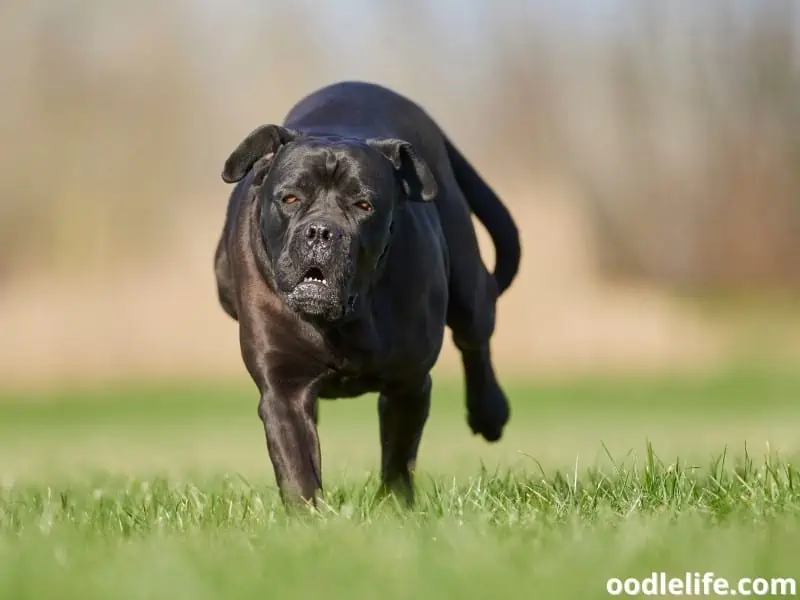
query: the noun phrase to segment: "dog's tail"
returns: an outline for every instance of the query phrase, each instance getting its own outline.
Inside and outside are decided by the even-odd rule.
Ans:
[[[521,257],[521,247],[518,229],[510,213],[500,199],[471,165],[455,147],[449,139],[445,138],[445,145],[452,165],[456,180],[464,195],[473,213],[486,228],[492,239],[495,250],[495,263],[494,276],[498,290],[498,295],[503,293],[511,284],[517,274]]]

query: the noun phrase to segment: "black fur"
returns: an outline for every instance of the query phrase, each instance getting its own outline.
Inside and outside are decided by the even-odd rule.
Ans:
[[[496,378],[489,353],[497,298],[514,280],[520,260],[519,234],[508,210],[420,106],[382,86],[348,81],[326,87],[300,100],[281,125],[263,125],[246,137],[225,162],[222,180],[237,184],[230,197],[224,228],[214,259],[221,307],[238,322],[243,360],[260,393],[259,410],[276,479],[286,502],[314,501],[322,485],[319,441],[316,429],[317,399],[349,397],[377,391],[380,427],[382,478],[385,488],[400,491],[409,501],[413,498],[412,469],[429,408],[432,385],[430,371],[439,356],[447,325],[462,356],[467,390],[467,419],[472,430],[491,442],[499,439],[511,412]],[[473,212],[489,231],[497,251],[494,275],[482,263],[471,218]]]

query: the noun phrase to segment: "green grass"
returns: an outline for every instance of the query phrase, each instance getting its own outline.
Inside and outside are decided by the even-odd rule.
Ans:
[[[319,597],[334,598],[605,598],[607,578],[645,577],[656,571],[683,578],[686,572],[712,572],[735,583],[741,577],[800,577],[796,553],[800,531],[800,448],[797,431],[800,376],[788,372],[733,371],[700,378],[602,379],[507,386],[514,406],[513,423],[501,444],[488,445],[467,434],[459,385],[439,383],[421,452],[416,506],[408,512],[390,500],[376,500],[377,419],[372,398],[323,405],[321,426],[326,490],[319,513],[291,519],[284,512],[273,484],[250,386],[131,385],[116,389],[64,391],[53,395],[0,394],[0,598],[193,598]]]

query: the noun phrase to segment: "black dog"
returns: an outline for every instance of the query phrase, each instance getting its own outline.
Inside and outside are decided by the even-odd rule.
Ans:
[[[495,302],[516,276],[520,259],[518,229],[501,201],[419,105],[387,89],[369,83],[343,82],[320,89],[299,102],[280,125],[265,125],[251,132],[227,159],[221,176],[226,183],[238,183],[230,196],[224,229],[214,258],[220,304],[239,324],[242,358],[260,393],[258,413],[264,425],[268,451],[284,502],[315,501],[321,486],[321,459],[317,427],[317,398],[344,398],[378,391],[383,489],[400,491],[409,502],[414,498],[411,473],[431,402],[431,370],[440,352],[447,324],[465,367],[467,419],[472,431],[491,441],[499,440],[511,410],[496,379],[490,356],[490,339],[495,326]],[[496,272],[489,274],[480,256],[471,211],[488,228],[496,250]]]

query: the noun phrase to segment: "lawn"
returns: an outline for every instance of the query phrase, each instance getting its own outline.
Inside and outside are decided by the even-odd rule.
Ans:
[[[799,577],[800,473],[797,468],[800,373],[734,369],[711,376],[516,382],[507,385],[515,413],[504,441],[491,446],[470,435],[464,420],[460,385],[438,377],[433,411],[421,449],[417,504],[411,512],[376,498],[377,420],[374,398],[323,404],[321,422],[326,494],[319,514],[290,519],[283,512],[275,491],[255,407],[254,391],[249,385],[141,384],[43,394],[0,393],[0,598],[258,598],[323,596],[333,598],[603,598],[608,578],[643,578],[656,571],[677,577],[711,571],[735,585],[740,577]]]

